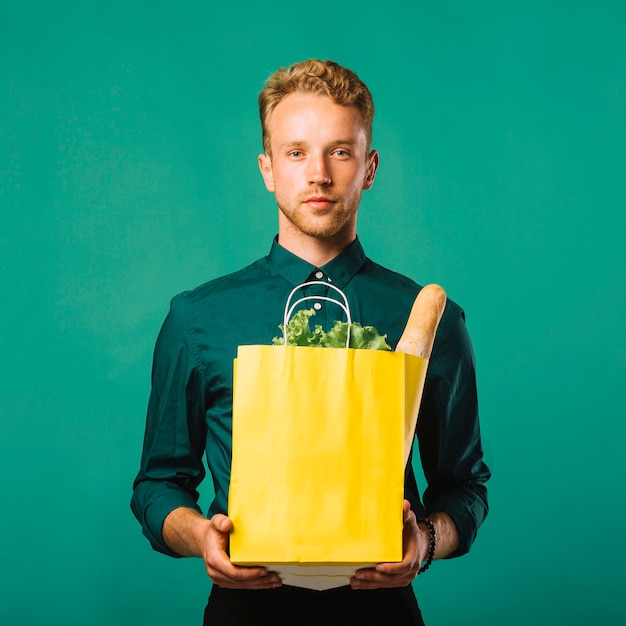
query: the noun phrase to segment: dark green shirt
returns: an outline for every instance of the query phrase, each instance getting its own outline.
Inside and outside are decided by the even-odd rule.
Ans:
[[[420,285],[367,259],[358,240],[320,269],[283,249],[275,239],[269,255],[235,273],[214,280],[174,298],[156,344],[142,461],[134,486],[131,506],[153,548],[176,557],[162,539],[162,522],[173,509],[183,506],[198,509],[198,487],[205,476],[204,456],[212,477],[216,495],[207,514],[226,513],[230,472],[233,362],[239,345],[269,344],[280,332],[286,298],[295,286],[310,280],[330,281],[346,293],[354,322],[374,326],[394,348],[401,335]],[[405,492],[418,516],[438,509],[451,515],[459,531],[460,547],[455,556],[467,552],[488,510],[485,483],[491,474],[483,462],[477,406],[474,357],[461,308],[449,299],[440,324],[428,369],[417,428],[420,456],[427,484],[421,500],[410,462],[407,466]],[[312,321],[327,328],[345,317],[337,305],[325,302]],[[308,294],[335,292],[323,286],[308,287]],[[310,302],[301,305],[310,309]]]

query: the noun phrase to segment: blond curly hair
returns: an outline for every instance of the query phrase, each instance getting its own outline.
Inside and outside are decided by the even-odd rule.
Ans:
[[[374,112],[374,104],[370,91],[354,72],[330,60],[309,59],[279,69],[268,78],[258,98],[264,150],[271,157],[271,151],[268,128],[268,119],[275,107],[287,96],[293,93],[307,93],[331,97],[338,104],[345,106],[355,106],[361,113],[366,128],[368,151],[371,144]]]

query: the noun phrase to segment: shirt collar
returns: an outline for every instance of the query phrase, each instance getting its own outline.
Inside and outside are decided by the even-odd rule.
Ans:
[[[343,288],[361,268],[366,260],[366,256],[358,238],[336,257],[321,267],[316,267],[287,250],[278,243],[277,235],[273,241],[268,258],[269,264],[280,274],[295,286],[311,280],[317,280],[315,273],[322,270],[325,278],[329,278],[338,287]]]

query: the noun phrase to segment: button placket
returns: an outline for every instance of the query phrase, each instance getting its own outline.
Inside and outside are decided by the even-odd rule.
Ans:
[[[328,319],[329,309],[325,302],[321,301],[314,301],[312,305],[308,305],[316,311],[316,318],[312,322],[322,325],[324,328],[333,321]],[[317,269],[310,274],[309,281],[319,281],[332,283],[332,279],[324,273],[322,269]],[[329,295],[329,289],[324,289],[322,285],[311,285],[305,289],[305,294],[310,295],[317,294],[327,296]],[[334,307],[330,307],[331,311]]]

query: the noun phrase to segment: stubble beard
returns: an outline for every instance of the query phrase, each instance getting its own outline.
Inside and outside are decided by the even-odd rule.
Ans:
[[[344,198],[327,192],[319,193],[335,202],[335,204],[327,210],[314,213],[306,207],[305,202],[307,198],[300,198],[292,206],[277,194],[276,201],[282,214],[296,230],[310,237],[318,239],[329,239],[337,236],[348,230],[352,229],[361,196],[351,199],[348,206],[344,206]],[[308,194],[309,197],[317,194]]]

